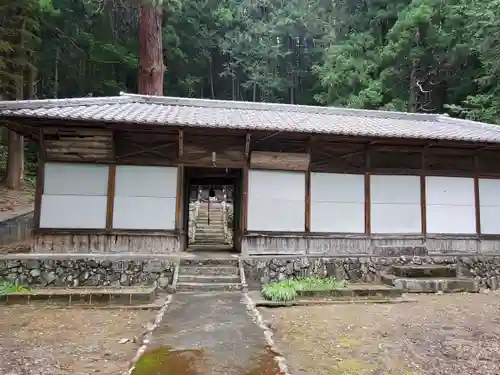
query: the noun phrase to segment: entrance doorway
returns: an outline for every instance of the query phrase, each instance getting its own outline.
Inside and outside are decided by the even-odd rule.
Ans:
[[[240,223],[241,189],[241,180],[242,174],[240,169],[205,168],[185,167],[185,180],[187,193],[184,229],[186,227],[186,242],[188,251],[237,251],[238,245]]]

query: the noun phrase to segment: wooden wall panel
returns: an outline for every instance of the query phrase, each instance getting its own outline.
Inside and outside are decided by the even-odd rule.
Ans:
[[[308,171],[310,162],[310,155],[306,153],[296,153],[274,152],[269,152],[253,151],[250,156],[250,167],[256,169],[288,170],[293,171]]]
[[[113,159],[113,139],[111,130],[99,129],[63,128],[45,128],[43,136],[46,157],[50,160],[83,162],[88,161],[109,161]]]

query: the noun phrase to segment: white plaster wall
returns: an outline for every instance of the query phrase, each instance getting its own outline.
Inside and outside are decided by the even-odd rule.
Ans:
[[[479,190],[480,212],[481,234],[500,234],[500,180],[496,179],[479,179]]]
[[[104,229],[106,222],[107,190],[109,167],[106,165],[85,164],[45,163],[44,190],[41,203],[40,228],[90,229]]]
[[[475,223],[475,211],[474,178],[458,177],[440,177],[428,176],[426,179],[426,199],[427,233],[434,233],[465,234],[472,234],[476,232]]]
[[[115,194],[113,216],[113,227],[117,229],[169,230],[175,228],[176,195],[177,187],[177,167],[144,166],[116,166]]]
[[[294,231],[303,232],[305,228],[305,172],[275,171],[249,170],[248,195],[248,214],[247,229],[251,231]]]
[[[319,173],[313,172],[311,175],[311,232],[364,233],[365,221],[365,215],[364,175],[359,175],[324,173]]]
[[[372,233],[421,233],[420,176],[401,176],[373,175],[370,177],[371,223],[371,229]]]

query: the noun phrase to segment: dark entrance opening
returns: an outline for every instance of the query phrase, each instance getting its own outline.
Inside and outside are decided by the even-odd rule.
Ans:
[[[185,167],[186,198],[184,227],[186,231],[186,242],[188,251],[225,251],[236,252],[240,247],[238,242],[240,236],[236,235],[241,227],[241,193],[242,169]]]

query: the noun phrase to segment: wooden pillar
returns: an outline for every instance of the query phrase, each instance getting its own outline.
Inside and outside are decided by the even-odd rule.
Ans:
[[[116,172],[116,166],[114,163],[113,165],[109,165],[108,176],[107,199],[106,223],[106,230],[111,230],[113,227],[113,218],[114,206],[115,194]]]
[[[309,165],[305,176],[305,232],[310,232],[311,228],[311,164],[312,156],[311,158],[312,149],[312,145],[313,137],[311,136],[308,142]]]
[[[37,163],[36,189],[35,193],[34,212],[33,224],[35,230],[40,228],[41,212],[42,199],[44,188],[45,166],[45,160],[41,156],[41,152],[39,152]]]
[[[42,128],[39,131],[39,146],[37,158],[37,173],[36,178],[34,210],[33,225],[33,229],[40,229],[41,212],[42,198],[44,190],[45,168],[45,151],[44,134]]]
[[[180,233],[183,228],[183,221],[182,216],[184,193],[184,166],[181,162],[183,155],[183,131],[179,129],[178,138],[178,157],[179,163],[177,167],[177,178],[176,201],[175,229]]]
[[[479,156],[477,153],[474,157],[474,183],[475,205],[475,216],[476,232],[479,237],[481,234],[481,227],[480,206],[480,202],[479,179],[478,175],[479,165]]]
[[[248,214],[248,195],[249,173],[249,164],[250,150],[251,132],[247,132],[245,140],[245,164],[243,168],[242,183],[242,200],[241,221],[242,225],[241,227],[242,233],[242,237],[247,232]]]
[[[367,146],[365,150],[365,172],[364,176],[365,190],[365,234],[371,234],[371,199],[370,176],[370,171],[371,167],[369,146]]]
[[[425,168],[426,160],[426,155],[427,147],[426,145],[422,151],[421,158],[421,164],[420,183],[421,217],[421,231],[424,236],[427,232],[426,203],[426,166]]]

